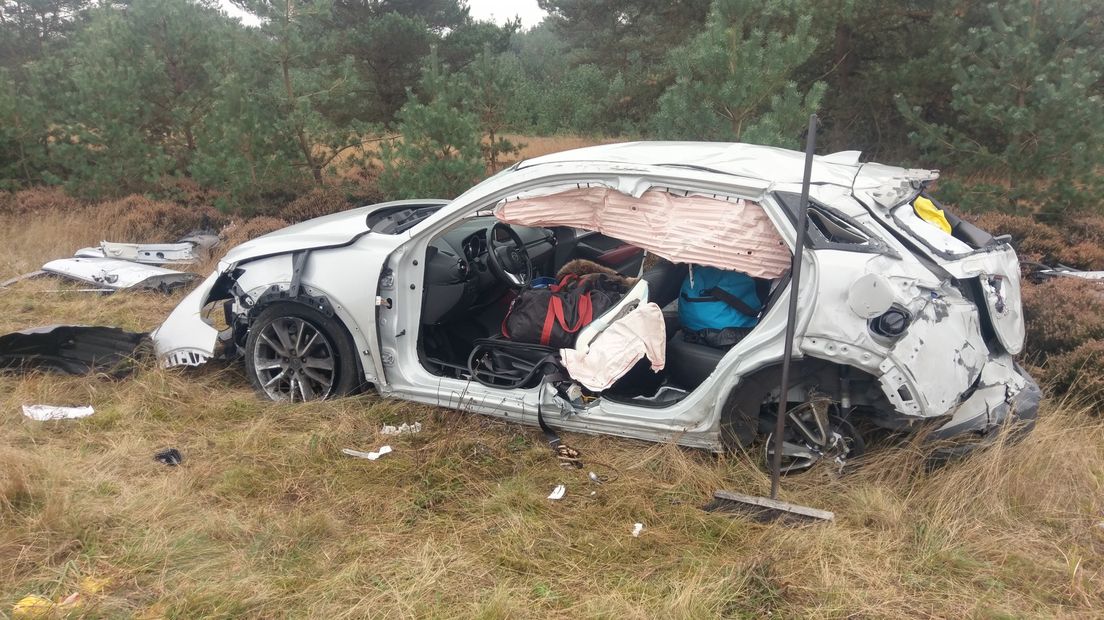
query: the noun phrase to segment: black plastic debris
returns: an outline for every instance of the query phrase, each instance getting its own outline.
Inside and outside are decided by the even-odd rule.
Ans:
[[[157,461],[170,466],[177,466],[181,464],[183,460],[182,454],[176,448],[170,448],[157,452],[154,457]]]
[[[56,325],[25,330],[0,336],[0,369],[10,369],[20,371],[34,371],[39,370],[72,374],[84,374],[95,371],[115,377],[126,376],[134,370],[136,360],[148,354],[150,347],[148,334],[131,332],[112,327]]]

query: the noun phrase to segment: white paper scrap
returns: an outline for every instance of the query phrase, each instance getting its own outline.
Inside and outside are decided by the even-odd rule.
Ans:
[[[381,447],[378,451],[366,452],[346,448],[342,450],[344,454],[358,458],[368,459],[373,461],[388,453],[392,452],[392,448],[388,445],[386,445]]]
[[[381,428],[380,433],[382,435],[398,435],[407,433],[412,434],[420,432],[422,429],[422,425],[419,421],[412,424],[403,423],[401,426],[385,425]]]
[[[556,486],[548,497],[549,500],[559,500],[563,498],[565,494],[566,490],[565,486],[561,484]]]
[[[24,415],[29,418],[38,421],[44,421],[81,418],[89,416],[95,412],[92,406],[78,406],[74,407],[66,406],[38,405],[23,405],[22,410]]]
[[[641,523],[635,523],[632,532],[632,537],[639,537],[643,530],[645,526]]]

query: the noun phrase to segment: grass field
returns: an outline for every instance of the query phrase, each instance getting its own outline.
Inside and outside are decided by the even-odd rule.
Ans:
[[[884,449],[855,472],[841,477],[826,469],[784,481],[785,499],[836,511],[835,525],[786,528],[700,511],[716,487],[764,494],[768,478],[744,456],[721,458],[693,450],[609,438],[570,436],[591,469],[612,479],[597,487],[582,472],[558,468],[536,431],[461,413],[381,400],[371,394],[324,404],[273,405],[257,400],[238,369],[213,366],[189,372],[144,368],[127,380],[49,375],[0,376],[0,618],[27,593],[57,599],[78,591],[86,577],[107,581],[101,592],[85,594],[72,616],[164,618],[231,617],[610,617],[1007,617],[1100,616],[1104,600],[1104,421],[1070,404],[1046,402],[1037,430],[1022,444],[1004,444],[935,472],[924,471],[922,450],[912,446]],[[71,287],[52,280],[33,280],[0,292],[0,332],[53,323],[103,324],[144,331],[155,327],[181,296],[122,293],[107,297],[55,291]],[[0,217],[5,234],[0,280],[118,232],[77,212]],[[31,422],[19,413],[24,403],[92,404],[96,415],[79,421]],[[399,438],[378,436],[381,423],[422,422],[422,433]],[[386,443],[395,451],[375,462],[344,457],[341,448],[374,449]],[[186,460],[175,469],[152,460],[157,449],[178,447]],[[568,486],[562,502],[545,499],[554,485]],[[636,521],[646,526],[639,539],[630,535]]]

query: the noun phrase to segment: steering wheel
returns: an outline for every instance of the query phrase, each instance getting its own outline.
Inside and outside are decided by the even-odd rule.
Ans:
[[[533,271],[532,264],[523,240],[508,224],[497,222],[487,230],[488,262],[492,272],[497,278],[511,288],[524,289],[533,278]],[[507,240],[499,240],[501,235]]]

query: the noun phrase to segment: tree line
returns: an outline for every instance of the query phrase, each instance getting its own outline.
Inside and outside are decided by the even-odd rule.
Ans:
[[[822,116],[821,152],[856,148],[876,159],[951,169],[941,189],[946,198],[988,208],[1065,213],[1099,209],[1104,143],[1104,5],[1092,0],[552,0],[539,0],[549,15],[539,26],[523,31],[517,21],[500,25],[474,20],[463,0],[232,0],[260,19],[252,27],[227,16],[213,0],[0,0],[0,190],[48,184],[91,198],[134,192],[170,196],[184,184],[211,190],[223,207],[237,208],[286,199],[312,186],[335,182],[333,172],[349,166],[377,170],[379,189],[394,197],[452,195],[516,156],[517,148],[504,134],[577,134],[652,139],[741,141],[797,148],[809,113]]]

